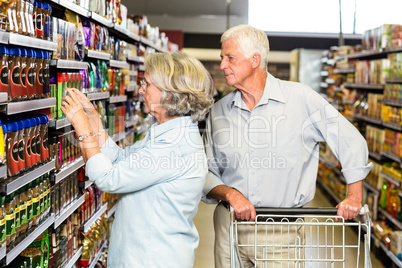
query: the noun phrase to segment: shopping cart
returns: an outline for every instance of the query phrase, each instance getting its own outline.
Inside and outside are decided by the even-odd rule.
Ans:
[[[363,217],[362,221],[345,221],[343,217],[336,216],[337,208],[300,208],[278,209],[256,208],[257,216],[254,222],[236,220],[233,210],[230,206],[230,234],[231,268],[244,267],[239,253],[248,251],[249,257],[254,250],[254,267],[343,267],[360,267],[371,268],[370,249],[370,230],[371,223],[368,206],[364,205],[359,214]],[[249,241],[241,241],[242,237],[238,235],[242,232],[254,232],[254,237]],[[355,238],[352,243],[350,243],[351,238]],[[361,237],[364,242],[361,246]]]

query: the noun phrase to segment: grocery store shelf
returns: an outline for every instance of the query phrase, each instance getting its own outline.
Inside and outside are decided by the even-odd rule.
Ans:
[[[368,189],[376,195],[379,196],[380,194],[380,190],[376,188],[364,180],[363,179],[363,183],[364,187]]]
[[[105,240],[101,247],[98,251],[96,255],[89,266],[87,267],[90,268],[94,268],[103,251],[103,250],[106,246],[107,244],[107,240]]]
[[[91,12],[90,15],[93,20],[107,27],[113,27],[113,24],[111,20],[109,20],[94,12]]]
[[[114,24],[113,27],[116,31],[120,32],[120,33],[125,35],[128,36],[128,30],[117,24]]]
[[[49,122],[49,126],[50,128],[59,129],[66,127],[71,125],[71,124],[68,120],[67,118],[63,118],[63,119],[54,120],[50,120]]]
[[[21,176],[14,178],[7,179],[3,182],[0,185],[0,192],[6,195],[8,195],[15,191],[34,180],[46,173],[49,172],[55,168],[55,160],[52,160],[48,162],[29,172],[28,172]]]
[[[128,37],[129,37],[135,41],[136,41],[140,42],[140,38],[141,40],[140,36],[139,36],[136,34],[132,32],[128,31],[127,33]]]
[[[126,61],[110,60],[109,62],[109,66],[111,67],[118,68],[128,68],[128,63]]]
[[[5,164],[1,165],[0,166],[0,178],[4,178],[7,177],[7,165]]]
[[[72,202],[65,208],[61,211],[60,215],[56,216],[54,220],[54,228],[56,228],[61,224],[78,208],[85,202],[85,195],[82,195],[81,197]]]
[[[374,152],[369,152],[369,157],[375,160],[380,161],[381,161],[382,157],[380,156],[382,155]]]
[[[57,46],[59,45],[55,42],[40,39],[33,37],[17,34],[13,33],[9,33],[9,44],[14,45],[20,46],[29,47],[37,49],[52,51],[57,51]]]
[[[398,230],[402,230],[402,224],[398,219],[394,218],[391,214],[386,211],[381,207],[379,205],[378,210],[382,214],[398,228],[400,229]]]
[[[0,103],[6,102],[8,99],[8,94],[5,92],[0,92]]]
[[[145,71],[145,66],[144,65],[140,65],[138,69],[140,71]]]
[[[398,163],[401,163],[401,158],[397,156],[392,153],[384,151],[381,152],[382,156],[384,156]]]
[[[91,50],[86,50],[86,53],[87,57],[96,59],[105,60],[110,60],[111,55],[110,54],[110,53],[103,52],[99,51]]]
[[[384,99],[383,101],[384,105],[386,105],[398,107],[402,107],[402,102],[398,102],[397,100],[392,100]]]
[[[102,214],[106,212],[108,204],[109,203],[106,203],[101,207],[92,215],[90,219],[88,219],[82,226],[84,234],[85,233],[88,231],[95,222]]]
[[[145,61],[144,57],[132,55],[130,54],[128,54],[127,57],[127,61],[131,61],[140,63],[144,63]]]
[[[325,77],[329,75],[329,72],[327,71],[321,71],[320,74],[320,76]]]
[[[102,99],[108,99],[110,96],[110,92],[106,91],[108,92],[98,92],[88,93],[86,94],[87,96],[90,101]]]
[[[401,132],[402,130],[402,126],[398,124],[394,123],[384,122],[383,120],[383,126],[390,129]]]
[[[110,210],[108,210],[107,214],[107,218],[110,218],[114,213],[117,207],[117,203],[113,206],[112,206]]]
[[[71,69],[80,70],[87,69],[88,67],[88,63],[86,62],[75,61],[69,60],[55,59],[57,60],[51,60],[50,62],[50,66],[51,66],[62,69]]]
[[[390,78],[385,78],[385,82],[388,83],[395,83],[399,84],[402,83],[402,77],[394,77]]]
[[[83,248],[82,245],[70,259],[67,263],[63,268],[70,268],[75,267],[75,265],[79,258],[81,257]]]
[[[133,126],[139,121],[138,118],[139,117],[134,117],[134,118],[130,120],[125,122],[125,127],[128,128],[132,127]]]
[[[317,181],[321,186],[327,193],[328,194],[337,202],[335,203],[340,203],[341,201],[341,199],[326,185],[321,179],[317,179]]]
[[[126,86],[126,92],[134,92],[136,87],[136,85],[130,85]]]
[[[378,125],[382,125],[383,123],[381,119],[367,116],[361,115],[359,114],[355,114],[354,118],[357,119],[371,123]]]
[[[113,141],[115,141],[116,142],[121,140],[125,138],[126,136],[125,132],[120,132],[122,133],[117,133],[113,134],[113,136],[111,137]]]
[[[387,248],[383,242],[380,242],[380,246],[381,248],[386,254],[398,267],[402,267],[402,262],[398,258],[392,251]]]
[[[46,99],[41,99],[25,101],[16,102],[4,103],[0,103],[0,105],[4,107],[5,111],[4,112],[8,115],[20,113],[48,108],[53,107],[56,105],[56,98],[44,98]]]
[[[327,88],[328,86],[328,84],[324,82],[320,82],[320,87],[323,88]]]
[[[86,189],[93,184],[93,181],[87,180],[86,182],[85,180],[84,188]]]
[[[354,73],[355,71],[356,70],[352,68],[348,68],[346,69],[335,69],[334,72],[336,74],[345,74]]]
[[[2,260],[6,255],[6,244],[4,244],[3,247],[0,248],[0,260]]]
[[[116,103],[123,102],[127,101],[127,95],[121,95],[117,96],[111,96],[109,100],[109,103]]]
[[[391,176],[384,172],[380,172],[380,175],[389,182],[393,184],[397,187],[399,188],[401,185],[401,181],[398,180],[398,179]]]
[[[58,173],[54,174],[55,181],[55,185],[56,184],[75,171],[85,165],[83,157],[80,157],[74,161],[73,162],[68,164],[64,167],[61,168]]]
[[[374,90],[382,90],[384,89],[384,85],[380,84],[362,84],[350,83],[346,83],[343,85],[347,88],[361,89]]]
[[[54,223],[54,214],[52,214],[29,234],[26,238],[17,245],[11,250],[7,253],[6,258],[6,265],[10,264],[12,260],[13,260],[27,247],[42,233]]]
[[[9,36],[9,32],[1,31],[0,32],[0,43],[4,44],[8,44]]]
[[[79,6],[75,4],[70,1],[66,0],[57,0],[59,4],[60,5],[71,11],[72,11],[80,15],[85,17],[89,17],[89,11],[84,8]],[[57,1],[52,0],[55,2]]]

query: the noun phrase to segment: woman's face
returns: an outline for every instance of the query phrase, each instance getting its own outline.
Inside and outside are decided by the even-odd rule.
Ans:
[[[158,115],[162,115],[166,112],[166,108],[162,107],[161,105],[161,101],[162,91],[153,84],[148,73],[146,71],[144,75],[144,80],[141,84],[141,86],[139,90],[139,95],[140,93],[143,97],[143,101],[145,108],[144,107],[144,112],[150,114],[155,117],[158,121]]]

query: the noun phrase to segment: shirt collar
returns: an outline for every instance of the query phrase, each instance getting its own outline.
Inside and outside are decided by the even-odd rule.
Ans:
[[[193,123],[192,120],[191,116],[182,116],[169,120],[164,123],[160,124],[154,123],[150,128],[148,132],[149,136],[149,138],[155,138],[169,131],[174,129],[178,129],[182,127],[195,126],[197,126],[197,123]]]
[[[276,78],[269,73],[267,71],[267,76],[263,94],[257,106],[259,105],[268,104],[268,100],[273,100],[278,102],[285,103],[285,99],[282,93],[281,88],[279,84],[280,80]],[[241,98],[241,92],[237,89],[233,96],[232,101],[229,102],[229,107],[227,108],[231,108],[234,106],[241,108],[248,109],[245,104],[243,100]]]

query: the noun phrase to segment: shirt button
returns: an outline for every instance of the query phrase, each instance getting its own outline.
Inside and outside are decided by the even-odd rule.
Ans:
[[[252,174],[255,174],[255,171],[253,169]]]

